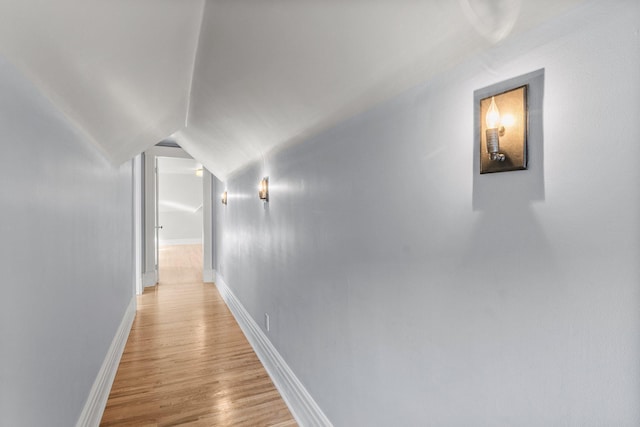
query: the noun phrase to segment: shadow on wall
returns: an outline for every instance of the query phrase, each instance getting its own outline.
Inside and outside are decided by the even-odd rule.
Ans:
[[[543,122],[544,68],[479,90],[474,92],[474,147],[473,211],[480,211],[479,218],[474,224],[467,251],[462,258],[466,271],[475,271],[478,275],[463,283],[492,283],[491,289],[503,297],[508,294],[519,294],[525,301],[544,291],[545,283],[555,283],[560,272],[553,257],[550,243],[531,205],[535,202],[545,202]],[[483,98],[528,83],[529,128],[528,133],[528,170],[484,174],[480,174],[480,115],[479,101]]]

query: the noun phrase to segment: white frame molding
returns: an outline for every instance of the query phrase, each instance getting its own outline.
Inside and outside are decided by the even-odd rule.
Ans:
[[[180,147],[155,146],[145,151],[144,180],[144,193],[142,196],[144,199],[144,213],[143,224],[144,239],[143,243],[144,247],[144,258],[142,264],[143,268],[142,277],[143,287],[154,286],[158,281],[158,272],[156,268],[155,258],[156,246],[155,240],[156,214],[156,198],[155,177],[156,171],[155,167],[156,157],[193,158]]]
[[[143,290],[142,265],[143,261],[142,256],[142,243],[143,234],[142,229],[143,225],[142,212],[143,205],[142,194],[142,155],[140,154],[133,159],[133,225],[134,265],[134,273],[135,293],[138,295],[142,294]]]

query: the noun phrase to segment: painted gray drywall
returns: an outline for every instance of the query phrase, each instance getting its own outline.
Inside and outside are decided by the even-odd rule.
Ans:
[[[75,425],[124,314],[134,294],[132,239],[132,162],[116,167],[112,166],[85,137],[81,134],[0,55],[0,144],[3,153],[0,157],[0,323],[0,426],[70,426]]]
[[[640,211],[638,158],[640,154],[640,2],[621,1],[591,1],[533,30],[493,47],[433,80],[309,140],[268,155],[216,187],[216,192],[229,191],[229,205],[215,204],[217,211],[217,270],[259,324],[269,312],[272,330],[267,335],[305,386],[336,426],[468,426],[521,425],[635,426],[640,424],[640,271]],[[473,91],[539,69],[544,69],[543,136],[531,141],[531,162],[544,156],[544,169],[533,164],[525,171],[480,176],[474,163]],[[255,195],[260,177],[270,176],[270,203],[265,206]]]

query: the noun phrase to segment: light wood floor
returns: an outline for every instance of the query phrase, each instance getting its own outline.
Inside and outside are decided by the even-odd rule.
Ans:
[[[142,425],[147,426],[191,425],[206,426],[297,426],[281,397],[214,286],[202,283],[202,258],[200,245],[183,245],[160,248],[160,284],[138,297],[138,309],[101,422],[102,426]]]

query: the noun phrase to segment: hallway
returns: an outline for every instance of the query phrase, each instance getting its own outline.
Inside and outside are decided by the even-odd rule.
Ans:
[[[101,426],[142,425],[263,426],[293,426],[297,425],[272,382],[214,285],[202,283],[202,258],[200,245],[163,246],[160,251],[160,282],[156,287],[147,289],[138,299],[137,314],[122,357],[102,420]]]

